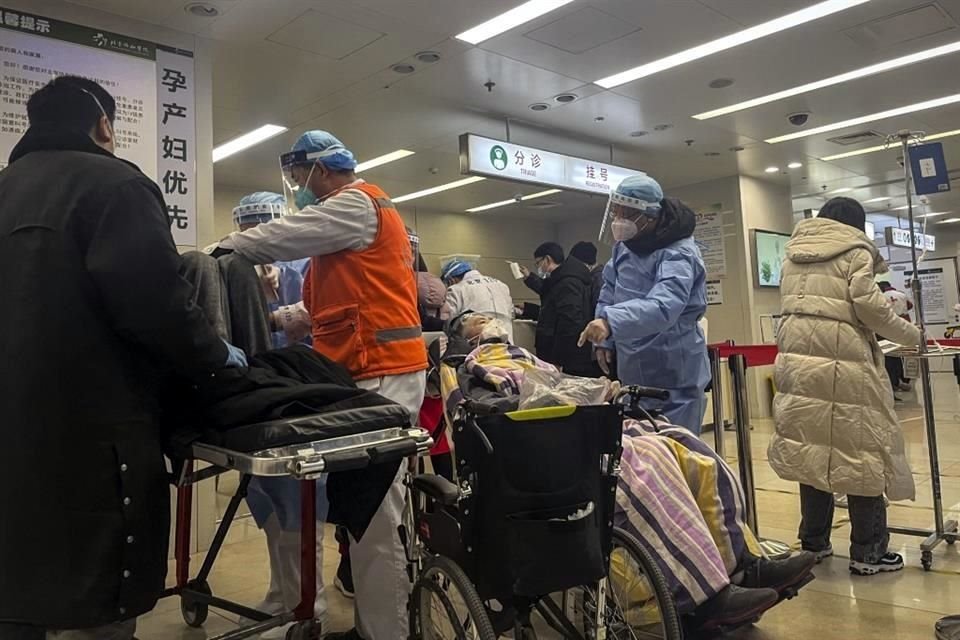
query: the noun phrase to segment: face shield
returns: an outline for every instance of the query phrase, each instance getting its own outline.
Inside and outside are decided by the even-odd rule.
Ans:
[[[283,186],[283,195],[289,211],[296,211],[302,208],[316,203],[319,198],[309,188],[308,184],[313,174],[318,169],[316,161],[308,157],[318,155],[304,151],[294,151],[284,154],[280,157],[281,173],[281,179]]]
[[[235,228],[241,231],[251,228],[263,223],[282,217],[286,212],[286,207],[283,203],[277,202],[271,203],[256,203],[237,206],[233,210],[233,219]]]
[[[616,192],[611,192],[601,227],[599,238],[601,242],[612,246],[618,242],[626,241],[643,234],[655,227],[660,213],[660,204],[656,202],[649,202],[627,196]]]

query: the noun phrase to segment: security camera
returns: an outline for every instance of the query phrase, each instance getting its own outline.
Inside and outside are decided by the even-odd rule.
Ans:
[[[808,121],[811,115],[811,112],[798,112],[787,115],[787,118],[790,123],[795,126],[804,126]]]

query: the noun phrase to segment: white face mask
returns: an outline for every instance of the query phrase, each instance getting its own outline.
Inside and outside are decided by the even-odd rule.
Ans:
[[[480,342],[493,341],[508,342],[508,332],[502,321],[498,319],[492,319],[482,328],[480,335]]]
[[[637,224],[631,220],[623,218],[616,218],[611,224],[611,232],[614,240],[621,242],[629,240],[636,236],[639,230]]]

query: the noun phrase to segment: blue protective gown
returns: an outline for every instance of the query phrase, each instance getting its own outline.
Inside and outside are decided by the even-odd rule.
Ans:
[[[286,531],[300,530],[301,511],[299,481],[292,478],[265,478],[253,477],[249,486],[247,502],[251,512],[259,527],[263,527],[271,513],[276,513],[282,529]],[[278,302],[269,305],[270,311],[274,311],[281,306],[295,304],[302,300],[303,283],[310,263],[309,259],[275,262],[280,271],[278,291]],[[325,489],[326,475],[318,481],[317,492],[317,521],[325,521],[328,510],[328,503]],[[274,348],[281,348],[287,346],[286,334],[281,330],[272,334]]]
[[[604,346],[616,350],[619,377],[622,383],[662,388],[671,392],[667,402],[643,401],[645,407],[662,411],[671,422],[699,434],[706,406],[704,390],[711,378],[705,338],[698,322],[706,310],[705,267],[699,250],[691,236],[645,255],[636,254],[620,242],[614,247],[613,256],[603,270],[603,286],[597,308],[597,317],[608,321],[612,336]]]

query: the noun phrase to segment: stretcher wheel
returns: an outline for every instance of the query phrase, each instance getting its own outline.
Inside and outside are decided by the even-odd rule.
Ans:
[[[925,571],[930,571],[932,567],[933,561],[932,552],[928,551],[922,551],[921,562],[922,566]]]
[[[189,627],[198,628],[202,626],[208,618],[209,611],[207,603],[197,602],[194,598],[193,593],[199,593],[208,596],[213,594],[208,584],[204,581],[197,582],[191,580],[181,595],[181,613],[184,621]]]
[[[311,620],[295,624],[288,629],[285,636],[286,640],[318,640],[320,637],[320,627],[316,622]]]

